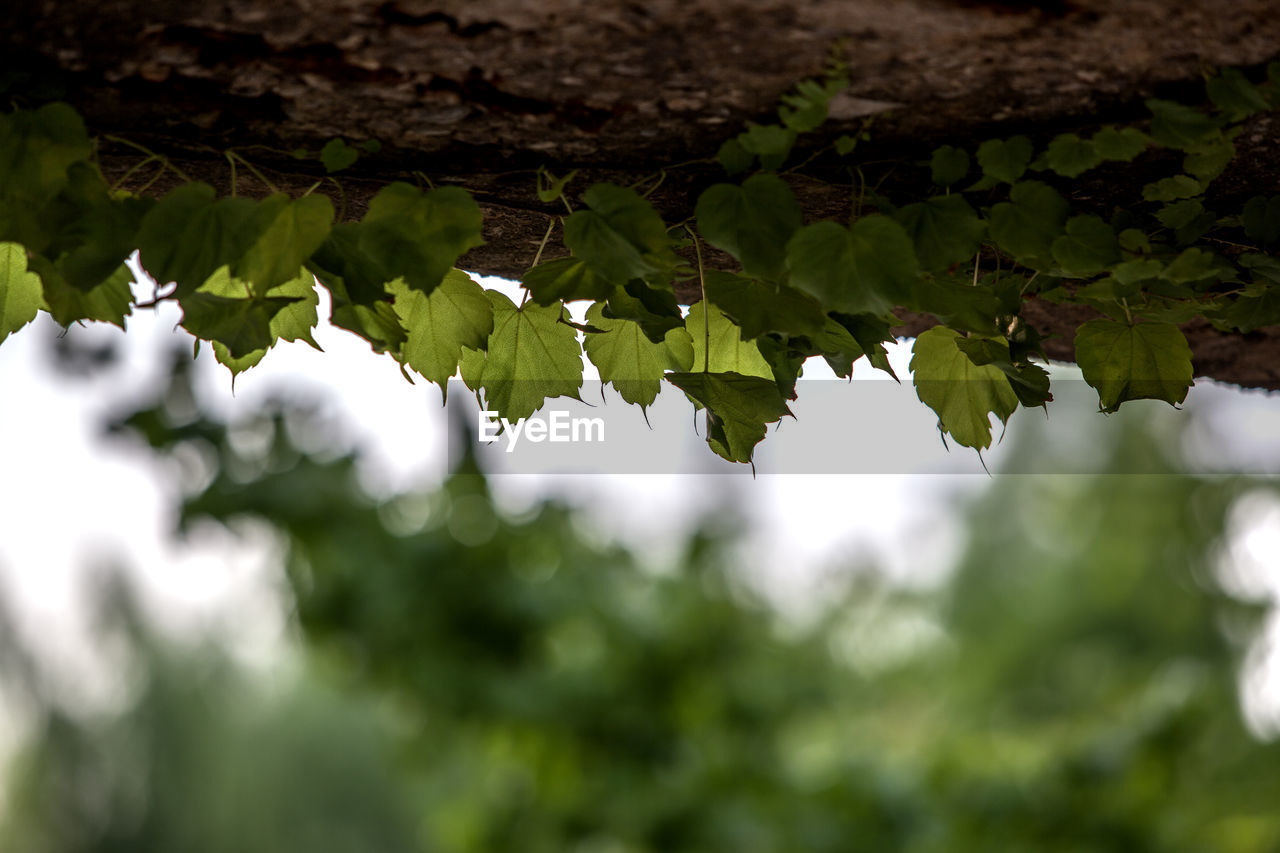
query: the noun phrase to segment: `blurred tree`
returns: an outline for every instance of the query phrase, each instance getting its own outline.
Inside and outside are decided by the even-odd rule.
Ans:
[[[1208,566],[1234,500],[1254,483],[1240,479],[1203,480],[1176,472],[1132,416],[1117,433],[1111,457],[1130,468],[1144,454],[1152,475],[999,478],[968,511],[969,540],[955,574],[937,590],[903,592],[863,572],[824,618],[806,627],[786,624],[742,582],[722,545],[735,533],[731,520],[713,519],[687,542],[674,572],[643,571],[633,553],[584,535],[571,509],[549,503],[516,520],[495,510],[484,475],[468,459],[436,492],[377,503],[358,490],[352,458],[306,454],[294,443],[306,420],[292,408],[266,410],[255,426],[264,442],[231,442],[224,426],[197,416],[180,370],[165,401],[124,421],[161,451],[196,441],[217,464],[183,509],[183,520],[255,515],[288,537],[287,571],[308,649],[346,694],[376,696],[394,707],[403,734],[394,764],[358,763],[361,773],[342,770],[362,725],[305,728],[307,697],[290,713],[261,718],[245,752],[183,744],[217,744],[230,716],[195,701],[144,700],[124,719],[131,738],[112,741],[111,729],[72,723],[39,741],[19,782],[17,825],[42,839],[67,822],[101,827],[76,810],[77,788],[45,781],[73,776],[75,750],[116,748],[151,780],[146,807],[128,826],[201,828],[206,804],[209,780],[269,778],[280,799],[253,795],[233,812],[285,834],[312,819],[335,826],[343,803],[385,821],[388,842],[350,833],[366,849],[399,849],[397,792],[385,776],[394,765],[417,816],[420,848],[435,851],[958,851],[1256,851],[1280,848],[1280,747],[1252,740],[1239,718],[1234,674],[1239,650],[1229,637],[1248,637],[1258,612],[1220,594]],[[147,830],[123,846],[53,843],[32,850],[258,849],[236,841],[213,844]],[[153,688],[146,696],[189,696],[193,687]],[[318,836],[307,836],[308,850],[347,850]],[[100,800],[120,779],[99,776],[93,784]]]
[[[40,662],[27,660],[24,700],[39,709],[34,734],[11,774],[7,824],[0,828],[0,849],[21,853],[105,853],[151,851],[274,853],[317,851],[352,852],[417,850],[415,822],[403,785],[390,758],[387,726],[369,701],[345,697],[314,679],[285,680],[284,685],[251,681],[212,647],[182,648],[163,643],[144,626],[125,587],[116,585],[102,598],[103,634],[128,652],[127,680],[139,683],[125,708],[116,713],[72,707],[37,676]]]

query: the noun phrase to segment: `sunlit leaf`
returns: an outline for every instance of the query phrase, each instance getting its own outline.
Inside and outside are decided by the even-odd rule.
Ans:
[[[43,303],[43,297],[40,278],[32,272],[28,272],[26,250],[20,245],[13,243],[0,243],[0,342],[35,318]]]
[[[451,269],[439,286],[428,295],[410,288],[400,280],[392,281],[388,289],[394,298],[393,308],[409,334],[401,349],[400,358],[404,363],[446,392],[448,380],[457,372],[463,348],[483,348],[493,329],[493,308],[483,288],[462,271]]]
[[[182,326],[200,339],[221,343],[225,348],[230,359],[240,359],[256,351],[269,349],[276,339],[270,323],[283,309],[306,298],[301,296],[258,296],[253,294],[249,283],[232,277],[228,269],[224,266],[196,291],[179,299],[183,312]]]
[[[662,377],[667,370],[686,371],[693,366],[694,352],[689,333],[679,328],[670,330],[662,343],[653,343],[633,321],[613,319],[604,316],[602,304],[594,304],[587,310],[587,324],[604,330],[597,333],[586,333],[583,346],[588,357],[598,370],[602,381],[610,383],[626,402],[646,407],[652,404],[660,391]]]
[[[920,334],[915,341],[910,365],[918,398],[935,412],[939,421],[939,428],[961,445],[980,450],[991,445],[990,415],[994,414],[1001,423],[1005,423],[1018,406],[1018,400],[1004,373],[992,364],[977,365],[959,348],[960,334],[954,330],[943,326],[936,326]]]
[[[493,330],[487,342],[486,355],[479,379],[487,404],[512,422],[529,416],[541,408],[547,398],[566,396],[577,399],[583,376],[582,351],[573,328],[561,321],[563,305],[542,306],[528,302],[519,308],[503,294],[490,290],[485,292],[493,307]]]
[[[729,372],[772,379],[773,372],[754,341],[742,339],[739,327],[713,305],[708,309],[705,302],[700,301],[691,307],[685,322],[685,327],[692,341],[693,353],[693,369],[714,372]]]

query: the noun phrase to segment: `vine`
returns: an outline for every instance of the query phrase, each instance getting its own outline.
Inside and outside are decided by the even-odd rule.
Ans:
[[[579,395],[584,353],[626,402],[647,408],[668,381],[705,411],[709,446],[725,459],[748,463],[769,425],[786,416],[805,360],[820,355],[843,377],[860,357],[893,374],[884,350],[898,308],[928,313],[941,323],[918,336],[910,363],[917,394],[936,414],[943,436],[980,451],[992,443],[991,415],[1004,424],[1019,407],[1043,407],[1052,397],[1039,336],[1020,316],[1028,298],[1093,307],[1103,316],[1083,323],[1075,333],[1076,360],[1106,413],[1135,398],[1181,404],[1193,382],[1190,347],[1178,325],[1200,316],[1222,330],[1245,332],[1280,322],[1280,195],[1251,197],[1236,214],[1210,210],[1204,194],[1237,154],[1234,143],[1245,118],[1280,105],[1280,63],[1258,84],[1231,68],[1207,79],[1208,109],[1151,98],[1144,127],[1103,127],[1090,136],[1062,133],[1040,150],[1025,136],[988,140],[972,151],[945,144],[927,163],[934,190],[924,198],[891,200],[869,185],[854,157],[861,135],[842,136],[820,152],[844,159],[855,178],[849,222],[806,222],[784,168],[798,137],[823,125],[831,99],[848,84],[837,63],[822,80],[805,80],[783,99],[776,124],[753,125],[720,147],[717,158],[731,179],[701,193],[692,220],[668,225],[647,198],[666,175],[659,173],[645,192],[602,182],[570,196],[572,178],[538,170],[536,194],[544,203],[564,202],[565,215],[550,217],[519,306],[455,269],[460,256],[482,244],[480,207],[462,187],[391,183],[375,194],[361,220],[346,223],[317,183],[298,198],[279,191],[257,200],[188,180],[166,158],[129,142],[143,158],[112,186],[97,165],[96,143],[71,107],[55,103],[0,116],[0,341],[45,311],[63,326],[89,319],[123,326],[130,311],[176,300],[184,326],[235,375],[256,365],[278,340],[314,342],[319,283],[331,293],[332,320],[442,389],[455,374],[508,421],[531,415],[550,397]],[[1181,166],[1108,215],[1074,211],[1060,187],[1105,163],[1127,163],[1158,150],[1177,153]],[[320,151],[283,152],[338,173],[378,146],[333,140]],[[135,250],[160,287],[151,299],[134,302],[125,260]],[[703,268],[702,242],[728,253],[740,266],[735,273]],[[685,315],[675,297],[676,283],[696,280],[703,297]],[[159,199],[143,193],[166,170],[185,181]],[[568,323],[564,302],[589,300],[586,324]],[[158,170],[139,192],[119,188],[146,167]],[[557,229],[567,256],[541,261]],[[226,162],[259,173],[243,154],[229,149]],[[696,269],[680,255],[692,248]]]

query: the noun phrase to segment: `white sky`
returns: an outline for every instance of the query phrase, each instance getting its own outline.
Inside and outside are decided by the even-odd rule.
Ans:
[[[77,336],[117,340],[122,363],[88,380],[73,380],[52,370],[44,350],[55,327],[46,316],[0,345],[0,386],[5,390],[0,426],[5,487],[0,488],[0,588],[20,612],[22,630],[53,657],[74,662],[89,645],[83,610],[85,584],[107,563],[125,566],[141,582],[151,612],[176,631],[194,624],[223,625],[250,659],[278,646],[282,629],[270,571],[276,546],[266,530],[247,531],[243,538],[211,525],[190,544],[175,544],[169,537],[177,499],[175,478],[145,452],[99,438],[98,426],[109,413],[127,410],[125,395],[150,396],[163,370],[166,347],[190,337],[176,327],[178,309],[170,304],[130,317],[128,335],[106,325],[71,330]],[[763,449],[760,476],[652,475],[622,476],[501,476],[493,482],[501,503],[514,509],[546,495],[563,495],[584,505],[604,535],[617,535],[651,549],[729,501],[746,512],[750,523],[740,553],[784,607],[799,614],[819,597],[827,569],[860,561],[879,563],[897,577],[937,577],[946,569],[962,536],[949,510],[960,493],[977,491],[990,483],[975,455],[961,448],[947,454],[937,439],[933,416],[910,392],[906,345],[891,352],[912,407],[881,426],[918,451],[921,470],[965,473],[898,475],[772,475]],[[372,490],[391,493],[436,482],[444,473],[443,414],[438,390],[425,383],[410,385],[388,357],[373,354],[365,341],[322,322],[315,336],[325,353],[299,343],[280,345],[257,367],[238,378],[233,396],[228,373],[203,350],[197,375],[203,403],[234,421],[272,394],[323,393],[351,441],[366,450],[363,479]],[[1246,445],[1280,456],[1280,398],[1197,387],[1191,394],[1209,399],[1219,426],[1239,430]],[[1238,565],[1253,560],[1252,576],[1270,577],[1267,595],[1276,591],[1280,511],[1253,508],[1223,559]],[[794,422],[767,438],[762,448],[797,446],[816,440],[801,427],[823,419],[805,417],[802,388]],[[681,402],[679,424],[655,422],[655,430],[677,429],[693,458],[714,461]],[[120,689],[107,672],[77,681],[77,688],[100,698]],[[832,375],[822,362],[810,362],[805,375]],[[516,293],[515,284],[486,278],[484,285]],[[863,426],[849,425],[848,442],[862,441]],[[880,381],[862,364],[856,381]],[[324,289],[319,316],[328,314]]]

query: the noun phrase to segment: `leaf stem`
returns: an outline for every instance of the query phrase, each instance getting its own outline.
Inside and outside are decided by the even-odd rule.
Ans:
[[[532,263],[531,267],[537,266],[557,220],[555,217],[550,217],[547,229],[539,245]],[[530,294],[530,290],[522,284],[524,290],[524,294],[519,307],[523,307]]]
[[[231,175],[230,184],[230,195],[233,199],[237,196],[238,186],[236,163],[235,159],[229,151],[224,153],[227,160],[230,166]]]
[[[118,179],[110,185],[110,191],[115,191],[136,172],[151,163],[161,159],[155,155],[150,155],[145,158],[130,168]],[[163,163],[161,170],[163,172]]]
[[[244,158],[229,149],[226,153],[228,160],[238,160],[256,176],[271,192],[276,193],[280,192],[279,188],[266,178],[254,165]]]
[[[347,198],[343,186],[336,178],[328,177],[327,180],[331,181],[337,189],[339,193],[340,203],[339,211],[336,220],[338,222],[342,222],[345,218],[347,207]]]
[[[124,138],[112,135],[105,135],[101,138],[131,148],[162,163],[165,168],[171,170],[185,182],[192,182],[191,178],[185,172],[175,165],[166,157],[155,152],[140,144]]]
[[[550,221],[536,252],[531,267],[536,267],[539,262],[546,245],[557,221],[557,217],[549,217]]]
[[[700,246],[700,239],[696,232],[686,227],[686,229],[692,238],[696,254],[704,324],[704,373],[709,373],[710,334],[709,329],[709,304],[707,298],[705,286],[704,266]]]

